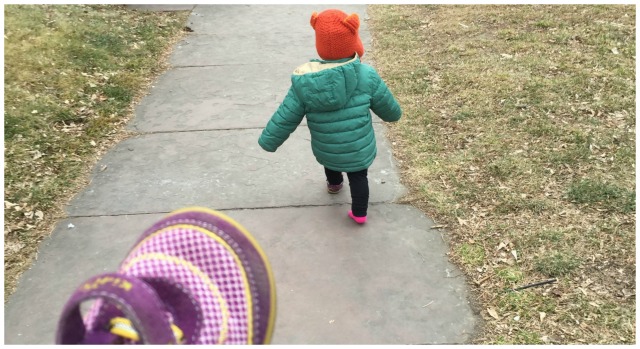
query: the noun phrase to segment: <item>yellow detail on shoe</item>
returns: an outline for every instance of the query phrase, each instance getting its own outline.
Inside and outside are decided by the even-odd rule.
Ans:
[[[126,318],[120,317],[116,317],[110,320],[110,326],[111,324],[110,332],[118,336],[134,341],[141,341],[138,333],[133,326],[130,320]],[[173,324],[171,326],[177,344],[182,344],[184,336],[183,332],[180,328]]]

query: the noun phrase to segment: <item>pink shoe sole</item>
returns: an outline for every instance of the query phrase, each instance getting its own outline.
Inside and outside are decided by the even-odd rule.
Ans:
[[[358,217],[353,215],[352,211],[349,211],[348,213],[349,217],[353,219],[356,223],[360,224],[364,224],[366,222],[367,218],[366,216],[362,217]]]

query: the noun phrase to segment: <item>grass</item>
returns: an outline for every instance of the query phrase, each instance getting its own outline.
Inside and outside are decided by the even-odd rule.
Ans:
[[[373,40],[372,61],[405,110],[402,120],[388,128],[408,194],[404,200],[423,210],[429,216],[448,226],[452,260],[465,272],[486,323],[473,343],[494,344],[635,344],[635,51],[635,6],[608,5],[377,5],[368,7]],[[557,283],[504,294],[507,289],[552,278],[558,278]],[[494,309],[498,319],[486,312]]]
[[[552,277],[557,277],[569,275],[580,265],[580,261],[578,257],[571,253],[567,252],[564,253],[560,252],[553,252],[551,255],[539,257],[534,264],[535,270],[542,274]]]
[[[18,277],[33,261],[40,241],[50,234],[56,221],[64,216],[63,207],[86,179],[89,171],[101,153],[127,134],[122,127],[131,116],[133,104],[145,93],[151,80],[166,68],[166,55],[170,47],[181,35],[187,13],[167,13],[137,12],[121,6],[47,5],[5,5],[5,82],[4,129],[5,151],[4,221],[5,263],[5,301],[14,290]]]
[[[619,211],[623,213],[628,213],[635,212],[635,190],[629,190],[610,184],[595,180],[586,179],[571,183],[568,192],[568,199],[577,203],[584,204],[598,204],[603,207]]]

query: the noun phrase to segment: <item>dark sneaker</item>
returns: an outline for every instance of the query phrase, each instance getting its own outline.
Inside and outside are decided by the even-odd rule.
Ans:
[[[335,185],[329,184],[327,181],[327,189],[328,193],[332,194],[336,194],[342,189],[343,185],[342,183],[337,185]]]

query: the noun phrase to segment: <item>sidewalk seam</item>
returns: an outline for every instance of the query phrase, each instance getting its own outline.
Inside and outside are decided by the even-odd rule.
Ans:
[[[222,212],[227,211],[250,210],[275,209],[294,208],[319,207],[327,207],[347,205],[351,203],[336,203],[332,204],[321,204],[315,205],[311,204],[275,206],[253,207],[238,207],[215,209]],[[65,219],[88,218],[107,217],[135,216],[161,214],[168,214],[173,211],[159,211],[157,212],[144,212],[132,213],[112,214],[90,215],[68,215]],[[391,201],[377,201],[368,203],[370,205],[393,204],[402,205]],[[186,204],[186,207],[191,206]],[[199,206],[197,205],[190,205],[192,206]]]
[[[244,66],[253,66],[264,65],[264,63],[241,63],[237,64],[217,64],[195,65],[174,65],[170,67],[174,69],[189,68],[195,68],[216,67],[223,67]]]

